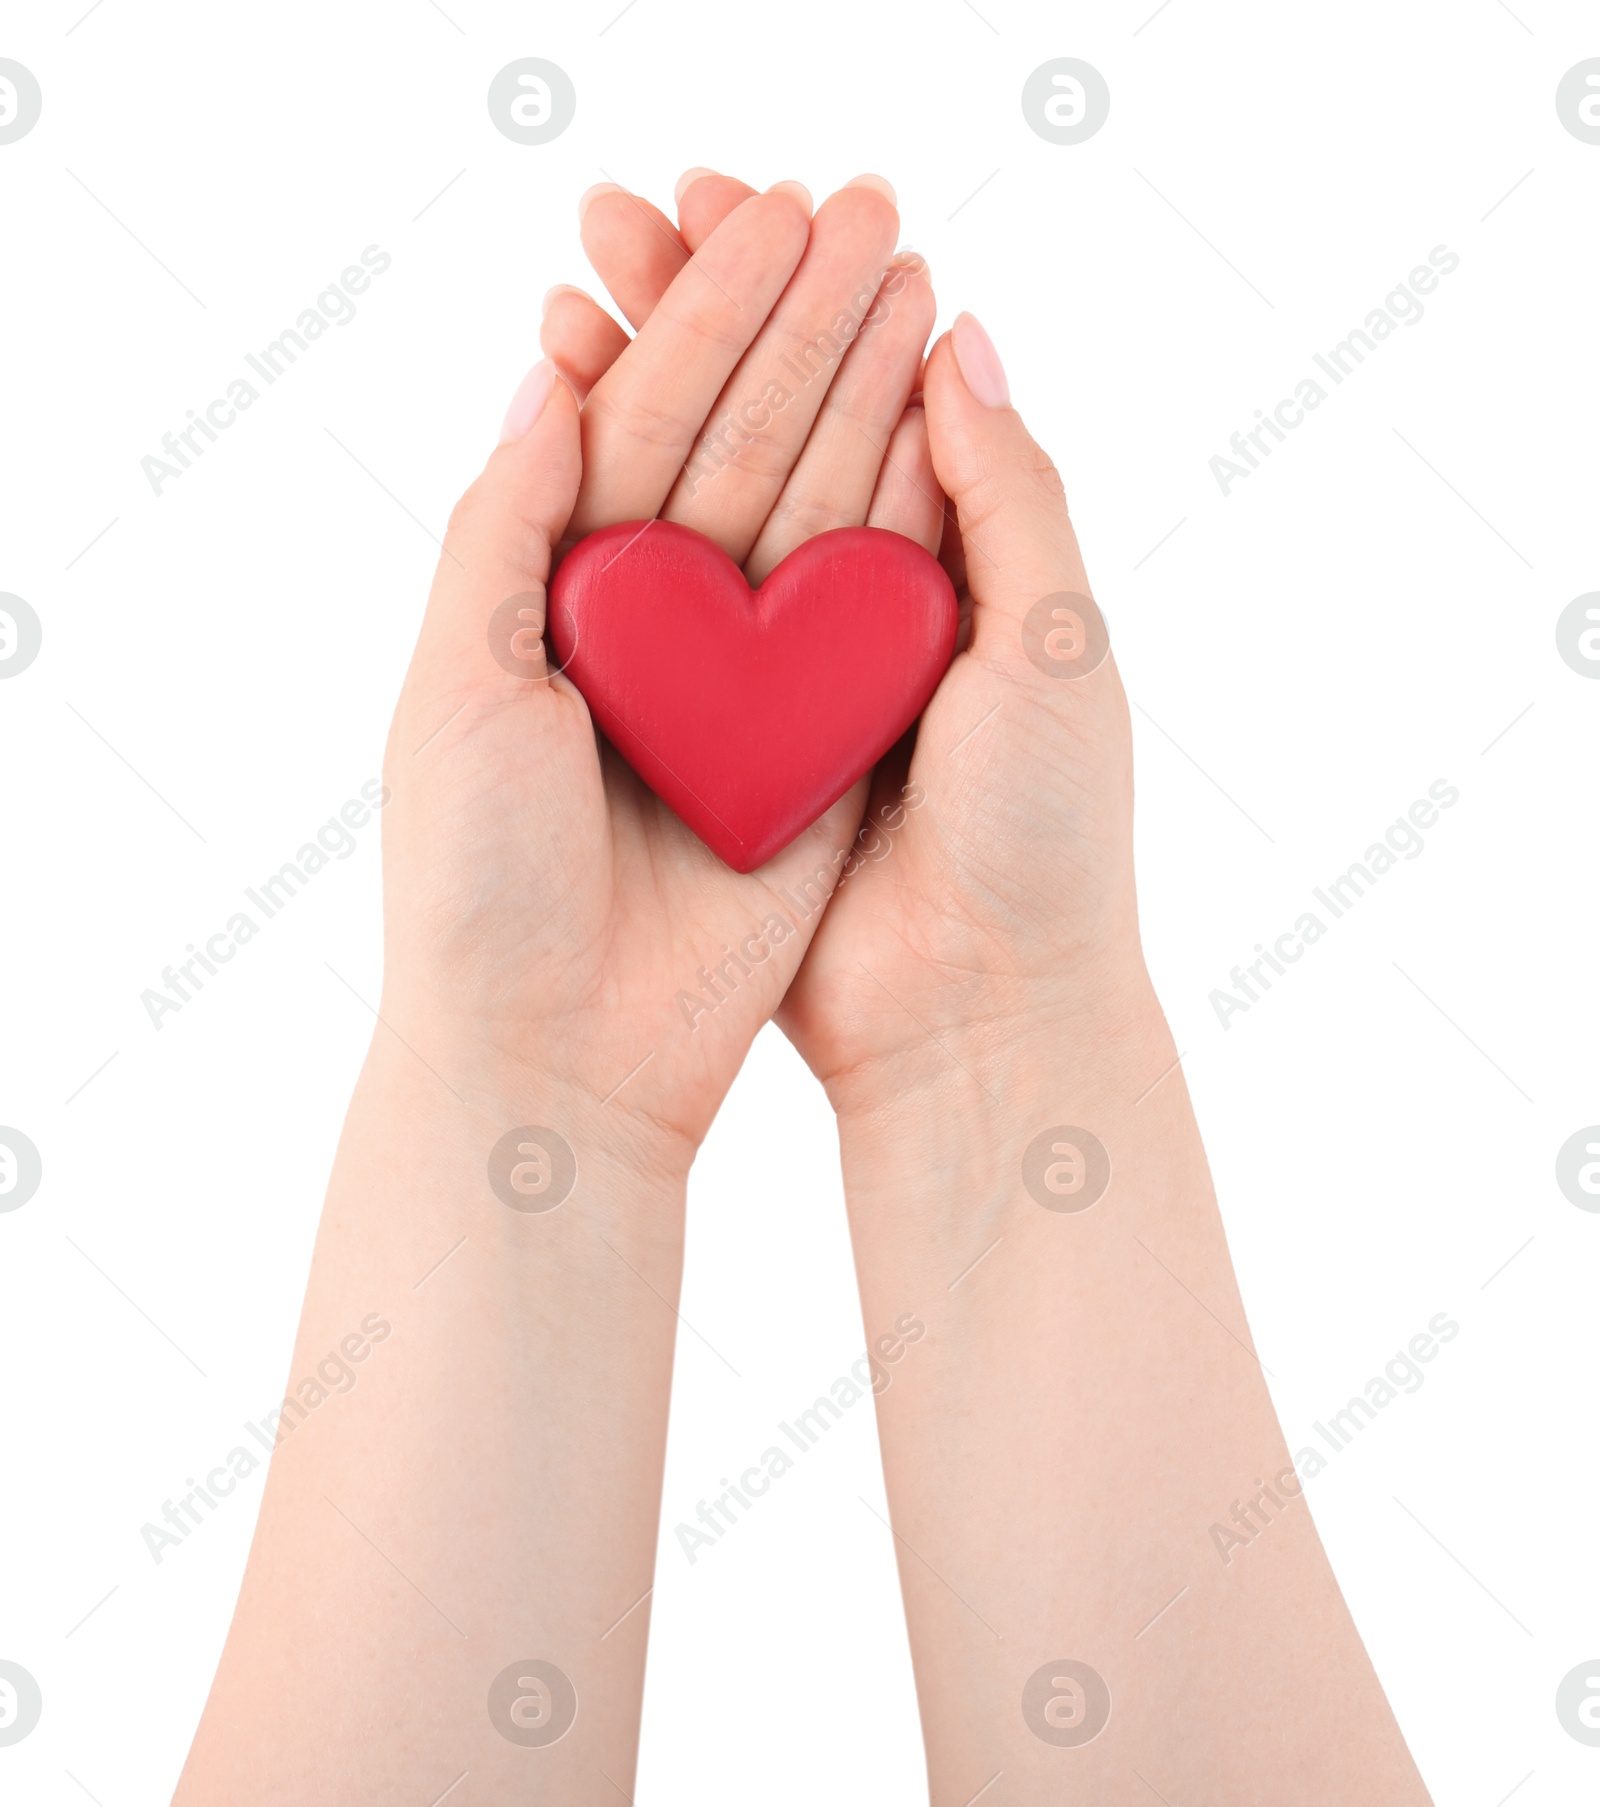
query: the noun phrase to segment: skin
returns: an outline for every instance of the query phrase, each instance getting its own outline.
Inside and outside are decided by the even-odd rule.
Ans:
[[[1132,760],[1128,708],[1113,659],[1066,680],[1029,658],[1028,614],[1043,597],[1091,592],[1058,475],[1007,400],[976,396],[962,373],[989,349],[965,319],[931,351],[922,386],[933,471],[956,516],[945,555],[970,610],[970,637],[923,716],[911,753],[877,774],[879,816],[907,776],[927,801],[890,829],[868,828],[871,855],[837,894],[777,1015],[838,1112],[843,1168],[866,1323],[918,1308],[930,1332],[878,1403],[886,1473],[935,1802],[1045,1802],[1070,1782],[1103,1804],[1169,1798],[1192,1807],[1287,1799],[1409,1806],[1428,1800],[1324,1556],[1253,1351],[1193,1112],[1139,944],[1132,852]],[[1111,1154],[1113,1189],[1082,1215],[1042,1209],[1021,1181],[1022,1154],[1039,1132],[1062,1123],[1090,1128]],[[1081,1747],[1047,1744],[1025,1722],[1020,1699],[1029,1676],[1066,1655],[1105,1676],[1113,1706],[1105,1731]],[[601,277],[642,311],[649,287],[628,254],[638,237],[614,200],[584,238]],[[576,309],[546,322],[545,347],[559,360],[591,327]],[[714,204],[727,194],[719,177],[684,192]]]
[[[346,1120],[313,1259],[288,1390],[292,1397],[373,1313],[391,1326],[320,1404],[298,1412],[274,1457],[239,1605],[176,1799],[180,1803],[428,1802],[460,1779],[450,1802],[523,1799],[532,1776],[562,1802],[610,1802],[632,1786],[690,1161],[751,1042],[796,972],[821,907],[692,1035],[673,997],[775,907],[774,888],[841,865],[862,817],[865,784],[756,875],[730,873],[597,741],[581,696],[560,675],[513,676],[490,655],[488,627],[502,601],[522,597],[539,614],[555,548],[572,532],[645,515],[691,520],[737,557],[780,557],[806,530],[815,504],[785,510],[791,479],[814,483],[799,432],[688,497],[675,489],[697,434],[728,396],[761,391],[775,362],[841,311],[871,309],[897,234],[894,207],[874,188],[845,191],[811,220],[808,199],[792,188],[740,197],[679,262],[642,333],[577,397],[557,379],[531,422],[496,450],[454,512],[385,757],[385,973],[378,1026]],[[901,423],[935,305],[925,274],[901,274],[892,303],[804,393],[814,438],[844,397],[911,469],[920,455]],[[529,1657],[557,1664],[578,1692],[577,1721],[557,1744],[529,1750],[502,1737],[486,1709],[492,1678]],[[575,1154],[577,1187],[549,1212],[508,1209],[486,1180],[489,1150],[519,1125],[555,1130]],[[898,488],[857,457],[837,491],[841,520],[914,528]],[[878,365],[867,395],[851,368],[868,351]]]
[[[1139,954],[1132,882],[1127,712],[1111,661],[1067,683],[1027,659],[1020,626],[1040,596],[1088,589],[1054,471],[1006,404],[973,322],[922,356],[934,299],[920,270],[887,277],[873,321],[732,464],[696,482],[696,442],[885,276],[897,220],[879,187],[847,187],[810,217],[804,195],[707,175],[682,190],[678,223],[619,190],[590,196],[583,238],[636,336],[570,290],[551,298],[541,339],[569,380],[519,391],[503,442],[454,514],[385,760],[385,978],[378,1025],[336,1159],[291,1371],[290,1394],[375,1313],[390,1329],[299,1415],[274,1458],[240,1602],[176,1801],[198,1803],[613,1801],[632,1790],[689,1163],[759,1026],[775,1010],[836,1105],[867,1322],[920,1310],[929,1332],[880,1404],[880,1424],[935,1801],[1147,1800],[1151,1786],[1185,1807],[1286,1799],[1409,1806],[1425,1799],[1300,1502],[1224,1565],[1206,1529],[1254,1478],[1288,1466],[1239,1303],[1191,1112]],[[656,513],[696,526],[759,577],[810,532],[866,521],[942,549],[967,595],[971,634],[908,747],[851,795],[758,874],[729,873],[597,742],[581,698],[559,674],[512,676],[488,652],[487,626],[508,597],[527,603],[535,631],[552,562],[565,538]],[[860,869],[691,1035],[673,1010],[674,993],[770,911],[774,887],[840,867],[854,844]],[[1022,1148],[1056,1124],[1086,1125],[1112,1151],[1113,1190],[1083,1214],[1041,1209],[1018,1182]],[[1069,1656],[1108,1678],[1113,1716],[1094,1742],[1066,1749],[1033,1736],[1019,1710],[1023,1682]],[[489,1150],[527,1124],[574,1151],[577,1183],[552,1210],[509,1209],[487,1181]],[[556,1665],[576,1690],[577,1717],[560,1741],[530,1750],[501,1735],[487,1702],[503,1670],[527,1708],[529,1658]],[[1139,1627],[1181,1586],[1190,1592],[1147,1636]],[[897,807],[907,766],[925,801]]]

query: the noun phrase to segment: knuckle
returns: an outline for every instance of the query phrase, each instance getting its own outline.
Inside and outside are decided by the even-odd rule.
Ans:
[[[775,516],[785,541],[797,544],[843,525],[854,524],[853,517],[847,521],[836,504],[825,495],[813,492],[783,499]]]
[[[657,307],[655,316],[676,335],[689,342],[711,349],[720,357],[737,356],[747,348],[747,335],[740,321],[736,304],[719,302],[694,304],[681,301],[670,287]]]
[[[762,489],[769,489],[787,476],[794,462],[793,447],[768,430],[750,433],[734,445],[731,468]]]
[[[1066,504],[1066,495],[1063,481],[1054,462],[1042,448],[1033,445],[1023,467],[1035,486],[1047,500],[1064,508]]]
[[[591,395],[590,407],[599,418],[596,423],[607,437],[641,443],[652,448],[682,452],[692,438],[692,430],[671,407],[662,403],[646,388],[630,388],[621,394]]]
[[[964,523],[977,527],[1015,517],[1020,507],[1024,515],[1066,516],[1067,508],[1064,484],[1051,458],[1035,444],[1007,462],[990,461],[973,473],[962,497],[961,515]]]
[[[484,492],[484,480],[480,477],[464,491],[451,509],[446,528],[446,539],[470,538],[476,526],[482,519],[486,510],[487,502]]]

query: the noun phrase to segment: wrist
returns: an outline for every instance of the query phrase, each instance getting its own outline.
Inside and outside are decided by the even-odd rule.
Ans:
[[[481,1175],[502,1166],[501,1191],[509,1186],[517,1209],[556,1208],[546,1201],[578,1172],[586,1194],[615,1200],[618,1208],[632,1214],[652,1202],[681,1212],[694,1147],[691,1138],[628,1101],[626,1086],[602,1086],[590,1075],[595,1067],[617,1065],[617,1080],[628,1076],[623,1051],[613,1061],[586,1045],[573,1045],[555,1032],[533,1039],[522,1029],[513,1037],[499,1035],[494,1024],[464,1022],[451,1013],[420,1009],[386,990],[357,1091],[357,1104],[393,1122],[402,1121],[456,1151],[482,1146]],[[548,1130],[544,1155],[504,1160],[515,1130]],[[550,1169],[542,1179],[527,1163]]]
[[[1119,1187],[1192,1119],[1171,1033],[1142,968],[1113,986],[1081,989],[1077,1006],[1030,1014],[993,1012],[969,1031],[926,1036],[918,1061],[885,1068],[840,1090],[839,1133],[845,1190],[860,1247],[871,1245],[887,1260],[947,1268],[952,1251],[980,1252],[988,1240],[1046,1212],[1077,1212],[1097,1203],[1115,1173]]]
[[[879,1042],[870,1054],[824,1079],[842,1134],[861,1144],[902,1139],[933,1119],[983,1112],[989,1117],[1032,1114],[1067,1086],[1113,1097],[1130,1087],[1136,1096],[1171,1060],[1171,1036],[1137,945],[1041,977],[983,974],[942,984],[937,994],[885,996],[884,1005],[897,1013],[896,1034]]]

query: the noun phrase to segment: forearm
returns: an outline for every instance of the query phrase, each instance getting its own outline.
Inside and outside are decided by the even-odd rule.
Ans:
[[[929,1330],[878,1402],[882,1443],[936,1806],[961,1807],[999,1774],[992,1798],[1013,1807],[1065,1798],[1110,1804],[1167,1798],[1200,1807],[1337,1798],[1351,1807],[1409,1807],[1426,1799],[1319,1544],[1251,1343],[1175,1047],[1141,971],[1050,1031],[922,1046],[896,1085],[883,1073],[840,1094],[845,1179],[867,1322],[914,1305]],[[1109,1153],[1110,1184],[1096,1202],[1097,1166],[1083,1136],[1037,1137],[1051,1128],[1089,1131]],[[1111,1717],[1094,1737],[1096,1689],[1062,1659],[1104,1678]]]
[[[430,1801],[466,1772],[457,1800],[610,1801],[631,1788],[655,1544],[682,1242],[683,1176],[647,1160],[621,1132],[615,1108],[524,1076],[471,1074],[426,1042],[437,1075],[381,1027],[349,1112],[319,1231],[285,1407],[249,1565],[225,1654],[177,1796],[178,1805]],[[554,1209],[538,1208],[565,1183],[558,1151],[552,1172],[534,1152],[505,1203],[490,1186],[488,1152],[509,1127],[556,1127],[576,1153],[576,1185]],[[559,1681],[527,1659],[559,1669],[576,1691],[576,1719],[558,1742],[532,1743],[558,1730],[568,1710]],[[490,1685],[513,1664],[536,1677],[512,1673],[491,1716]]]

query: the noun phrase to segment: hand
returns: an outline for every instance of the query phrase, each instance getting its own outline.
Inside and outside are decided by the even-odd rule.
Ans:
[[[1155,1017],[1139,944],[1133,870],[1131,741],[1127,703],[1089,586],[1057,472],[1010,405],[1005,376],[988,335],[965,314],[931,351],[923,391],[933,468],[956,516],[944,552],[970,614],[970,635],[921,718],[909,760],[880,767],[862,835],[861,860],[832,902],[779,1018],[840,1109],[873,1108],[919,1082],[986,1073],[992,1082],[1023,1049],[1104,1011]]]
[[[777,1018],[842,1109],[871,1108],[912,1084],[1005,1057],[1024,1033],[1101,1007],[1153,1009],[1138,942],[1132,864],[1132,773],[1128,707],[1105,640],[1055,469],[1012,408],[998,356],[978,323],[965,315],[932,351],[921,387],[931,464],[910,470],[929,507],[955,503],[942,551],[970,617],[960,651],[907,746],[879,766],[850,874],[835,896]],[[669,269],[637,212],[614,205],[585,222],[585,244],[600,275],[636,318],[647,318]],[[563,296],[547,317],[543,342],[554,358],[593,379],[604,369],[607,346],[580,300]],[[680,190],[687,238],[743,188],[730,178],[706,174]],[[1088,638],[1084,658],[1061,659],[1080,630]],[[913,536],[933,546],[926,516]]]
[[[905,274],[859,337],[848,330],[873,306],[897,229],[893,205],[870,184],[835,196],[812,223],[803,191],[736,192],[689,248],[664,218],[616,191],[593,204],[644,221],[666,292],[634,341],[589,310],[609,361],[573,392],[545,365],[517,393],[500,447],[455,513],[388,749],[384,1019],[348,1113],[315,1250],[292,1376],[309,1376],[376,1307],[383,1315],[384,1353],[338,1405],[307,1415],[274,1457],[239,1608],[178,1797],[185,1807],[432,1798],[469,1770],[478,1798],[522,1798],[530,1756],[492,1691],[532,1657],[557,1668],[583,1704],[570,1731],[537,1756],[545,1794],[587,1807],[632,1788],[675,1329],[687,1163],[749,1043],[794,973],[816,915],[694,1029],[673,998],[775,907],[770,888],[837,860],[855,836],[863,794],[844,799],[789,852],[749,878],[729,872],[598,742],[580,696],[541,662],[545,586],[562,536],[658,513],[697,527],[758,573],[809,533],[853,519],[938,530],[923,490],[879,467],[889,439],[899,469],[927,466],[920,421],[898,430],[934,310],[925,278]],[[569,1139],[578,1168],[571,1202],[508,1199],[485,1167],[491,1146],[523,1124],[544,1125]],[[799,359],[809,343],[814,371],[765,429],[709,471],[694,455],[701,433]],[[499,664],[516,629],[528,668]]]
[[[552,315],[574,327],[569,389],[548,363],[533,371],[513,402],[502,444],[455,511],[389,745],[385,775],[392,792],[385,843],[388,950],[383,1019],[454,1080],[502,1089],[505,1064],[572,1098],[581,1116],[609,1097],[650,1158],[686,1166],[749,1044],[790,983],[815,923],[803,923],[715,1014],[691,1029],[673,1000],[778,907],[773,892],[822,867],[831,883],[857,830],[865,792],[859,788],[758,874],[731,873],[597,740],[580,694],[538,659],[516,676],[491,657],[489,626],[508,599],[522,598],[527,612],[497,630],[536,648],[553,556],[561,541],[618,521],[662,516],[707,533],[757,581],[797,543],[824,528],[866,521],[932,540],[939,529],[920,414],[904,418],[935,305],[919,268],[891,271],[892,298],[873,308],[892,253],[898,216],[879,183],[845,188],[809,219],[809,197],[791,183],[762,194],[723,184],[683,234],[648,204],[613,187],[588,199],[586,234],[623,220],[636,231],[657,299],[632,341],[592,303],[559,297]],[[713,458],[701,436],[779,381],[795,392],[765,427]]]

